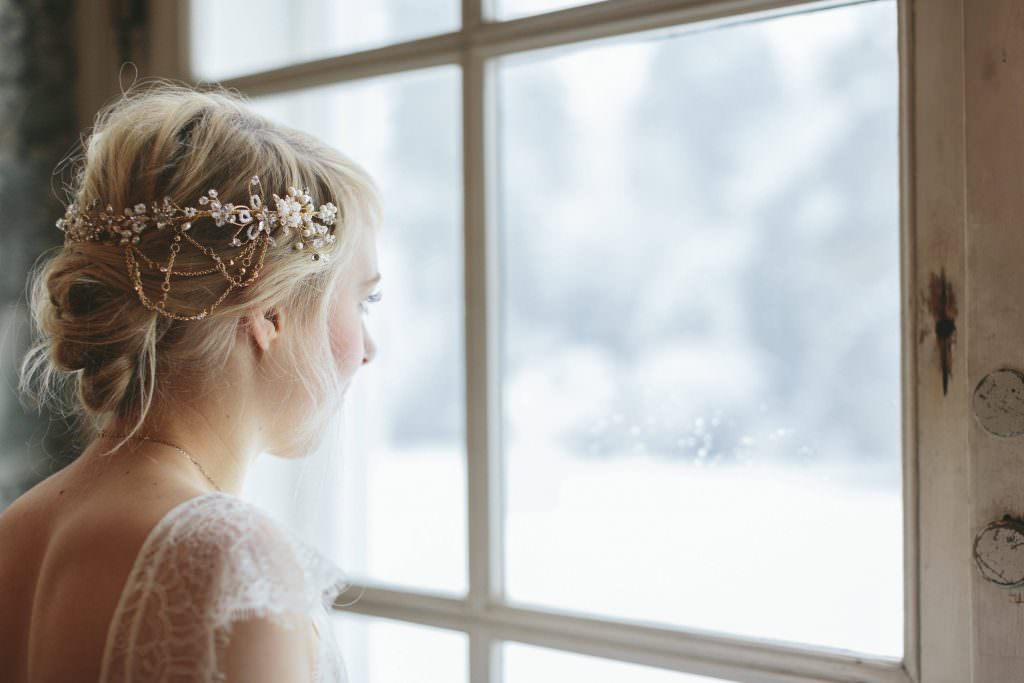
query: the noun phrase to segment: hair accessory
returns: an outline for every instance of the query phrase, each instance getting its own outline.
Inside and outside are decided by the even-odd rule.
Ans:
[[[56,226],[65,233],[65,243],[93,241],[124,248],[125,261],[137,295],[144,306],[164,316],[180,320],[204,319],[236,287],[247,287],[257,279],[268,247],[295,234],[292,249],[316,261],[327,262],[328,255],[317,250],[336,241],[334,229],[339,208],[329,202],[315,208],[307,189],[300,191],[291,186],[284,197],[273,194],[273,208],[264,203],[262,186],[258,175],[250,179],[250,200],[248,205],[220,202],[217,190],[211,189],[197,200],[201,208],[189,206],[182,208],[166,196],[161,203],[139,203],[118,213],[110,204],[99,210],[100,200],[93,200],[86,210],[73,203],[67,207],[64,217],[56,221]],[[165,309],[172,277],[197,277],[219,271],[230,284],[214,303],[196,314],[182,315]],[[202,218],[212,218],[218,226],[230,225],[235,228],[230,245],[241,250],[235,257],[225,260],[211,248],[202,244],[189,234],[192,224]],[[153,261],[136,247],[144,235],[166,230],[173,234],[168,261],[162,264]],[[174,271],[174,262],[184,240],[213,260],[214,266],[204,270]],[[136,254],[152,269],[164,274],[161,297],[153,303],[147,296],[141,284],[141,271]]]

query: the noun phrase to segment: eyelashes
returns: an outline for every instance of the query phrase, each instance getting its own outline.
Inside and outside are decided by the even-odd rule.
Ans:
[[[366,303],[376,303],[380,301],[382,297],[383,292],[379,290],[370,295],[362,302],[360,304],[361,309],[364,314],[369,314],[369,308]]]

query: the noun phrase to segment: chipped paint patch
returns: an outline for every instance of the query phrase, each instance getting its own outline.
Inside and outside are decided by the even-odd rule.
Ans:
[[[973,553],[976,565],[981,576],[986,580],[1000,587],[1016,589],[1024,588],[1024,521],[1007,514],[1002,519],[992,522],[979,532],[975,538]]]
[[[973,412],[980,425],[991,434],[1002,437],[1015,437],[1024,435],[1024,373],[1011,368],[1003,368],[987,374],[975,388],[972,399]]]

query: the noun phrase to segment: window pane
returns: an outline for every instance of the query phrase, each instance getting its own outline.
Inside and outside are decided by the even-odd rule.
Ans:
[[[532,15],[550,12],[592,3],[598,0],[496,0],[496,20],[510,20]]]
[[[367,326],[378,348],[374,362],[360,369],[347,396],[341,436],[328,446],[328,457],[341,460],[328,474],[319,469],[305,481],[316,491],[327,489],[317,520],[320,546],[329,541],[340,565],[354,577],[456,593],[466,589],[464,370],[461,199],[460,79],[457,67],[448,66],[396,76],[309,90],[256,100],[255,107],[270,117],[319,136],[364,166],[379,183],[383,197],[385,218],[377,242],[383,300],[368,305]],[[299,505],[291,484],[275,475],[287,464],[266,465],[263,489],[282,490],[283,505]]]
[[[466,683],[468,679],[468,640],[465,633],[409,624],[382,618],[368,617],[354,612],[340,612],[334,619],[333,630],[338,640],[348,675],[348,683]]]
[[[301,0],[290,2],[273,0],[191,0],[191,51],[192,69],[195,76],[207,80],[220,79],[415,39],[458,30],[460,23],[460,6],[458,0],[373,0]]]
[[[577,654],[513,642],[503,643],[504,673],[502,683],[563,683],[567,681],[586,681],[590,683],[619,683],[626,681],[633,683],[725,683],[719,679],[676,672],[596,657]]]
[[[503,432],[506,467],[507,590],[511,600],[578,611],[894,656],[902,655],[902,514],[901,487],[898,141],[896,2],[886,1],[595,44],[504,59],[500,66],[501,253],[503,257]]]

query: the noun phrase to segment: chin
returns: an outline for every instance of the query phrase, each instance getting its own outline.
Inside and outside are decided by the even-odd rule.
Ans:
[[[273,406],[268,443],[263,450],[267,453],[284,459],[301,459],[309,456],[319,449],[325,438],[335,425],[343,407],[345,396],[352,384],[352,374],[339,374],[330,390],[325,388],[312,397],[293,381],[283,385]]]
[[[281,458],[291,460],[296,460],[305,458],[313,454],[319,445],[319,439],[307,439],[303,441],[296,440],[275,447],[266,451],[271,455]]]
[[[291,460],[297,460],[307,457],[313,451],[298,444],[275,448],[267,452],[275,457]]]
[[[287,459],[301,459],[310,456],[320,448],[331,426],[340,413],[344,400],[344,392],[335,401],[321,405],[318,410],[312,411],[308,414],[305,420],[296,427],[283,434],[277,443],[268,452],[275,456]]]

